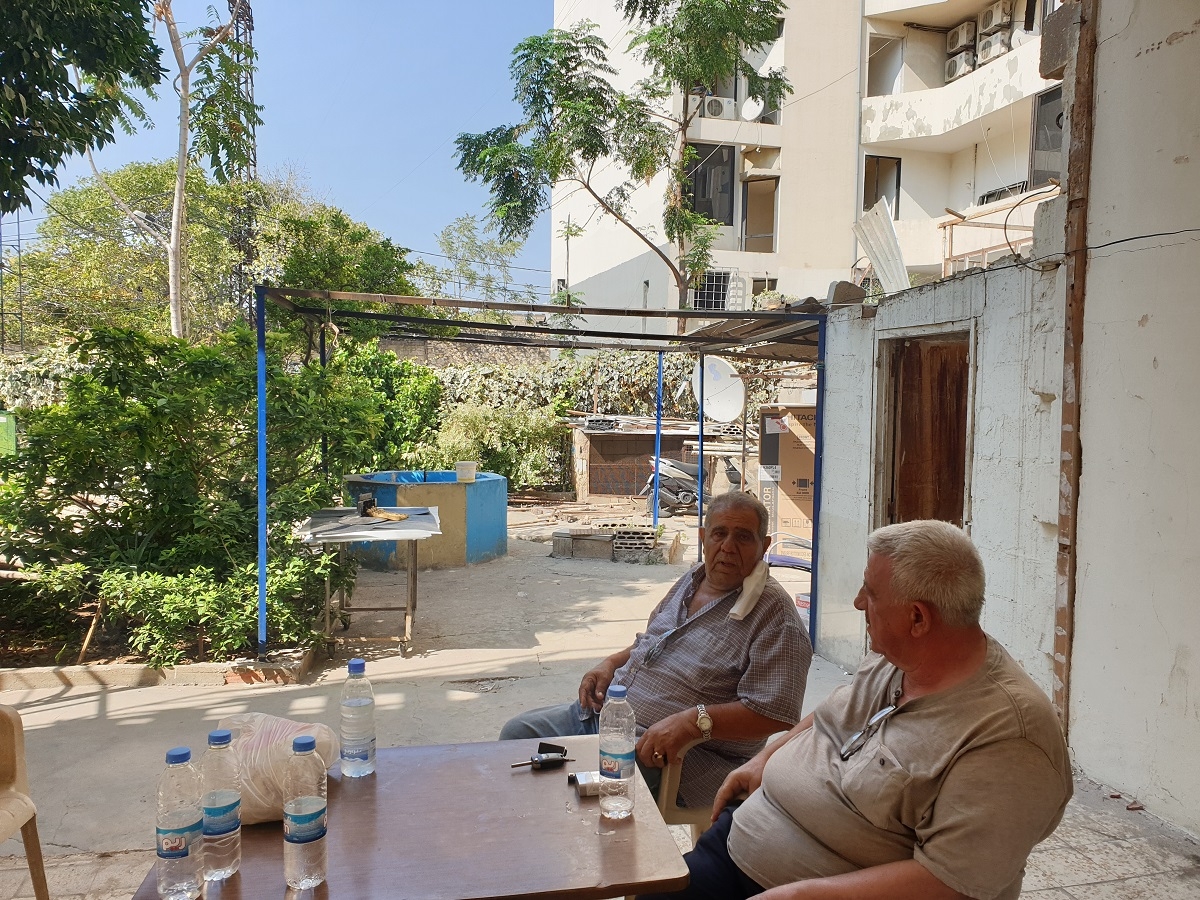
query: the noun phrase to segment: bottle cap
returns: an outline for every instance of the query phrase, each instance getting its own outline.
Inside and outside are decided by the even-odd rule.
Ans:
[[[303,735],[294,738],[292,748],[294,753],[301,753],[314,751],[316,744],[315,737],[310,735]]]
[[[607,699],[620,700],[626,699],[627,695],[627,688],[622,685],[613,684],[609,686],[607,693]]]
[[[348,672],[352,675],[364,674],[365,670],[365,660],[361,658],[351,658],[348,663]]]
[[[176,747],[167,751],[166,756],[166,763],[170,765],[189,762],[191,758],[191,752],[189,747]]]
[[[210,732],[208,736],[208,746],[215,747],[228,745],[231,743],[232,735],[231,730],[227,729],[217,729]]]

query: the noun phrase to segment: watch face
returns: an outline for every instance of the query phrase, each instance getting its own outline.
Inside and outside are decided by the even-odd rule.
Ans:
[[[710,717],[706,714],[698,717],[698,725],[702,731],[707,731],[711,729],[712,721]]]

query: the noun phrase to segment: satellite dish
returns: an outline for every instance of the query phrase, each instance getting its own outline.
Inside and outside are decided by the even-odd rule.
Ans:
[[[730,363],[718,357],[706,357],[704,361],[704,415],[717,422],[731,422],[742,414],[745,402],[745,387],[736,370]],[[691,381],[693,393],[699,404],[700,392],[700,366],[698,362],[693,370]]]
[[[764,109],[764,103],[759,99],[751,97],[746,100],[742,105],[741,110],[741,116],[744,121],[751,122],[757,121],[762,114]]]

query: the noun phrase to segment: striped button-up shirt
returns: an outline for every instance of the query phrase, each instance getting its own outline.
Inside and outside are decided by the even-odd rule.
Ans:
[[[645,729],[664,718],[698,704],[715,705],[736,700],[760,715],[791,724],[799,720],[813,649],[790,594],[770,577],[756,606],[741,622],[728,616],[740,591],[738,587],[689,616],[686,608],[704,578],[703,564],[698,564],[679,579],[649,616],[646,631],[637,636],[628,662],[616,672],[613,683],[625,685],[640,728]],[[709,805],[727,774],[763,748],[766,737],[753,740],[713,739],[686,754],[680,785],[680,800],[689,807]]]

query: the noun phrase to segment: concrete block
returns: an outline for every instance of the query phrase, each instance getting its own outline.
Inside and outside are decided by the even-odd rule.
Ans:
[[[577,536],[572,538],[572,557],[582,559],[604,559],[611,560],[613,556],[612,535],[596,534],[598,535]]]
[[[1063,78],[1066,67],[1078,45],[1078,32],[1080,20],[1080,5],[1076,3],[1067,3],[1046,17],[1043,23],[1040,50],[1039,73],[1042,78],[1050,80]]]
[[[1061,194],[1038,205],[1035,211],[1033,241],[1031,250],[1032,258],[1039,259],[1065,253],[1065,223],[1067,207],[1067,197]]]

